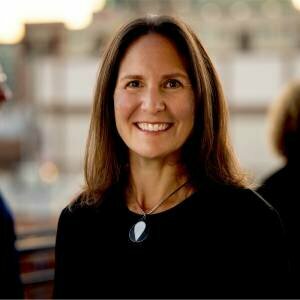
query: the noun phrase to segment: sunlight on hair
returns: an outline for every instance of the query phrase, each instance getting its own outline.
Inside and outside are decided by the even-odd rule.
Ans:
[[[68,29],[75,30],[82,29],[89,25],[92,19],[92,13],[103,9],[106,1],[104,0],[53,0],[49,1],[43,0],[11,0],[1,2],[0,17],[0,43],[14,44],[19,42],[24,37],[24,23],[44,23],[63,22]]]

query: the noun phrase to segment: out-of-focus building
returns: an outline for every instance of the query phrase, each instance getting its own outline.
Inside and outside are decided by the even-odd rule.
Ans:
[[[53,161],[62,172],[77,172],[81,170],[90,109],[97,72],[101,59],[101,54],[112,33],[128,19],[148,13],[165,13],[177,15],[186,20],[198,34],[212,56],[219,71],[232,112],[236,116],[240,113],[261,113],[265,110],[284,82],[300,75],[300,39],[299,35],[300,21],[299,13],[288,0],[253,0],[249,1],[225,0],[189,0],[185,1],[177,0],[134,0],[122,1],[108,1],[103,10],[94,14],[92,23],[86,29],[74,31],[67,30],[63,23],[45,24],[26,24],[25,36],[21,43],[10,47],[15,54],[7,59],[12,65],[12,79],[18,105],[26,106],[31,119],[30,144],[38,148],[37,153],[29,145],[25,147],[26,160]]]
[[[291,0],[107,0],[103,9],[93,14],[93,19],[89,26],[80,30],[68,30],[64,23],[29,23],[25,25],[25,36],[19,43],[12,45],[0,44],[0,62],[7,75],[8,83],[13,92],[13,99],[0,110],[0,184],[16,215],[20,235],[25,236],[36,229],[37,223],[45,231],[49,232],[49,228],[54,231],[59,212],[80,188],[82,183],[82,168],[91,107],[98,69],[101,63],[101,55],[114,31],[129,19],[149,13],[172,14],[184,19],[197,33],[211,56],[220,75],[229,104],[231,116],[231,132],[234,144],[242,166],[249,170],[256,182],[281,163],[269,150],[266,137],[266,112],[269,105],[285,83],[291,79],[300,77],[300,12],[296,10]],[[53,236],[37,244],[35,249],[51,249],[54,244]],[[27,253],[26,242],[20,241],[20,247]],[[44,276],[51,278],[51,271]],[[25,279],[29,282],[31,277],[26,275]]]
[[[107,0],[103,9],[95,13],[89,26],[80,30],[68,30],[64,23],[34,23],[25,25],[25,36],[19,43],[12,45],[0,44],[0,61],[8,76],[8,83],[13,91],[14,99],[0,111],[0,143],[5,144],[0,150],[0,168],[2,176],[2,183],[13,195],[12,206],[21,211],[33,212],[44,205],[46,214],[50,211],[57,213],[68,200],[67,195],[80,188],[85,144],[88,129],[89,117],[98,68],[101,63],[101,54],[114,31],[129,19],[149,13],[174,14],[187,21],[197,33],[210,54],[220,74],[231,111],[232,136],[242,165],[249,170],[257,181],[280,162],[268,152],[265,128],[265,113],[268,106],[285,82],[300,75],[300,13],[295,9],[290,0],[121,0]],[[29,194],[26,198],[33,199],[32,206],[20,201],[18,197],[24,197],[23,188],[27,191],[29,186],[31,191],[39,191],[46,200],[38,205],[34,204],[37,196]],[[76,179],[74,186],[63,181],[74,182],[74,175]],[[16,185],[20,190],[19,195],[16,191]],[[50,202],[54,196],[56,201]]]
[[[0,44],[0,62],[7,73],[8,83],[13,91],[14,97],[0,112],[0,142],[2,146],[0,150],[0,174],[2,174],[2,185],[12,196],[11,205],[19,212],[24,211],[29,214],[42,211],[46,214],[57,214],[73,193],[79,189],[82,182],[82,170],[85,144],[89,122],[89,117],[98,68],[101,63],[101,54],[114,31],[129,19],[149,13],[172,14],[186,20],[197,33],[213,59],[222,81],[231,111],[231,130],[234,143],[242,165],[251,172],[257,181],[280,162],[269,152],[266,139],[265,116],[266,109],[285,82],[300,75],[300,14],[289,0],[127,0],[107,0],[103,9],[93,14],[92,22],[86,28],[79,30],[68,30],[64,23],[26,23],[24,37],[19,43],[12,45]],[[32,199],[32,204],[20,200],[25,195],[27,199]],[[36,197],[43,196],[43,200],[36,205]]]
[[[214,60],[221,77],[233,116],[233,124],[238,121],[239,115],[243,112],[243,119],[246,119],[245,113],[264,113],[269,103],[287,80],[300,75],[300,39],[299,35],[300,21],[299,13],[288,0],[273,0],[267,1],[257,0],[245,1],[221,0],[217,1],[175,0],[152,1],[148,0],[139,1],[135,0],[119,1],[108,1],[104,9],[93,16],[93,21],[87,29],[76,31],[66,30],[63,24],[27,25],[25,38],[22,43],[22,59],[26,58],[26,101],[33,102],[43,122],[39,123],[42,137],[41,154],[43,158],[54,160],[64,171],[79,171],[81,167],[88,121],[96,75],[103,49],[113,32],[128,19],[148,13],[170,13],[179,16],[187,21],[199,35]],[[258,175],[264,168],[264,162],[259,160],[253,170],[257,169]],[[238,128],[233,128],[234,133]],[[257,120],[253,119],[256,125]]]

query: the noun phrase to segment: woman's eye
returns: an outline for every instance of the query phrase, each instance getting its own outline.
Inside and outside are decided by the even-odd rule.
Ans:
[[[126,87],[131,88],[136,88],[141,87],[141,82],[137,80],[133,80],[129,82],[126,84]]]
[[[167,88],[172,88],[172,89],[181,87],[182,85],[178,80],[174,79],[170,79],[166,81],[164,85]]]

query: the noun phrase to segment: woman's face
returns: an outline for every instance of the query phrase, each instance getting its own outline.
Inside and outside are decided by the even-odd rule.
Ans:
[[[119,134],[124,142],[128,146],[131,157],[141,157],[147,159],[158,159],[170,157],[177,159],[180,154],[180,150],[190,134],[194,123],[194,95],[183,59],[174,46],[168,39],[158,34],[152,33],[141,37],[130,45],[121,61],[114,96],[114,106],[116,125]]]

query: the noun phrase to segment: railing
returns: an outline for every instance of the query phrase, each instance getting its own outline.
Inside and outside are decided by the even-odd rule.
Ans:
[[[16,245],[20,256],[20,268],[21,278],[24,288],[24,295],[26,299],[48,299],[52,297],[53,288],[54,266],[54,259],[55,238],[56,230],[52,228],[47,229],[35,230],[27,231],[19,234]]]

